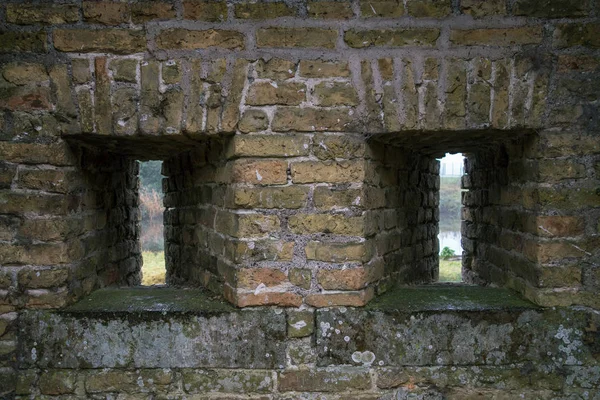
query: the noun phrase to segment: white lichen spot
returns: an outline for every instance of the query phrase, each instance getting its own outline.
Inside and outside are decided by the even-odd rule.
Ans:
[[[346,307],[340,307],[339,310],[341,313],[345,313],[347,311]],[[340,323],[341,325],[341,321],[339,321]]]
[[[37,352],[36,348],[32,348],[31,353],[31,359],[34,361],[38,360],[37,359]]]
[[[372,364],[374,362],[376,357],[374,353],[370,351],[366,351],[362,353],[361,359],[364,365],[365,364],[369,365]]]
[[[381,359],[378,363],[379,366],[383,366],[384,365],[384,361],[382,360]]]
[[[301,329],[307,326],[307,323],[303,320],[301,320],[293,324],[291,324],[291,328],[292,327],[297,330]]]
[[[341,331],[339,329],[335,329],[335,333],[339,335]]]
[[[352,360],[357,363],[361,363],[362,361],[362,353],[357,351],[352,354]]]
[[[258,181],[262,181],[263,178],[258,171],[259,170],[254,171],[256,172],[256,177]]]
[[[270,81],[270,85],[275,88],[278,88],[278,84],[276,82],[272,81],[271,83]]]
[[[344,341],[348,343],[350,341],[350,337],[349,336],[345,336],[344,339]]]
[[[247,245],[250,250],[251,248],[251,250],[255,248],[255,243],[252,241],[247,243],[249,244]]]

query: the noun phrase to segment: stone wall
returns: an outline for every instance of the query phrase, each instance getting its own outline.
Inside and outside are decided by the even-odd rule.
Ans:
[[[600,167],[598,106],[600,6],[595,0],[386,0],[253,2],[184,0],[31,2],[10,0],[0,4],[0,378],[12,376],[19,365],[14,353],[21,336],[16,325],[23,310],[64,307],[103,287],[136,285],[140,278],[137,160],[165,160],[167,282],[176,286],[203,287],[239,307],[268,305],[307,308],[363,306],[398,285],[429,283],[437,279],[438,167],[435,158],[449,151],[467,153],[463,215],[464,279],[473,284],[509,287],[539,305],[600,310]],[[3,392],[14,392],[13,379],[1,379]]]

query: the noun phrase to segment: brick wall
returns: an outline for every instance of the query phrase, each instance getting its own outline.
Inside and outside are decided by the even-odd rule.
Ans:
[[[30,2],[11,0],[0,4],[0,345],[0,368],[8,372],[13,365],[19,311],[29,308],[59,308],[102,286],[138,283],[139,265],[136,159],[166,159],[167,269],[170,283],[207,287],[238,306],[269,305],[320,307],[333,305],[360,306],[394,285],[429,282],[437,278],[437,157],[449,150],[468,153],[464,203],[465,278],[470,282],[509,286],[540,305],[599,307],[600,163],[598,110],[600,13],[598,1],[535,0],[421,0],[245,2],[233,1],[100,1]]]

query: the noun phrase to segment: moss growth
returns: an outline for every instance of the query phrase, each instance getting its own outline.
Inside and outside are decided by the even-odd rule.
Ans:
[[[224,302],[211,298],[209,294],[199,289],[160,288],[150,287],[148,288],[111,288],[99,290],[63,311],[73,313],[137,313],[141,312],[178,313],[215,312],[219,313],[235,311],[235,308]]]
[[[439,311],[446,310],[469,311],[526,309],[537,308],[534,304],[522,299],[510,290],[466,285],[430,285],[415,287],[401,287],[388,292],[371,302],[366,308],[370,310],[411,312],[420,311]]]

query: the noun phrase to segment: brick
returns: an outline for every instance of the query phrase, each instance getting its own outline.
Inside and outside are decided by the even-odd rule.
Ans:
[[[336,1],[318,0],[316,1],[309,1],[307,5],[308,16],[312,18],[331,19],[349,19],[354,16],[351,3],[347,1]]]
[[[314,331],[314,313],[311,311],[293,311],[288,313],[287,318],[287,333],[288,337],[293,338],[298,338],[310,336]]]
[[[494,99],[492,105],[492,112],[491,116],[492,120],[492,125],[496,127],[505,127],[508,123],[509,92],[510,81],[509,68],[509,60],[499,60],[494,62],[496,73],[494,91]]]
[[[318,60],[301,60],[299,66],[300,75],[304,77],[311,78],[345,77],[350,77],[350,72],[348,62],[338,61],[340,62],[330,62]]]
[[[359,104],[358,96],[355,89],[350,83],[334,82],[321,82],[314,87],[314,95],[317,99],[318,105],[327,107],[344,106],[355,106]]]
[[[287,182],[287,172],[288,163],[284,161],[278,160],[252,161],[246,160],[243,160],[232,163],[232,177],[231,182],[240,182],[264,185],[275,184],[283,184]]]
[[[506,15],[506,0],[461,0],[461,11],[465,14],[470,15],[475,18],[479,18],[484,17],[498,15]]]
[[[306,290],[310,289],[311,286],[312,274],[311,270],[307,269],[296,268],[292,268],[289,272],[289,281],[294,285]]]
[[[146,47],[146,41],[144,32],[139,30],[119,29],[111,29],[94,30],[76,29],[56,29],[54,32],[54,45],[57,50],[65,52],[105,52],[117,54],[130,54],[144,51]]]
[[[345,215],[319,214],[296,214],[289,217],[288,224],[290,231],[297,234],[312,234],[316,233],[345,235],[352,236],[359,236],[364,234],[364,219],[362,216],[358,217],[349,217]]]
[[[363,138],[349,135],[336,135],[318,134],[314,136],[312,153],[321,160],[352,159],[364,157],[367,146]]]
[[[559,55],[558,60],[558,66],[557,71],[560,73],[565,73],[574,71],[583,72],[589,72],[598,71],[600,68],[600,58],[591,56],[583,56],[563,55]]]
[[[337,30],[314,28],[287,28],[271,27],[258,29],[256,33],[256,42],[258,47],[267,47],[290,48],[296,47],[307,48],[324,48],[331,49],[335,48],[338,35]]]
[[[377,60],[377,62],[380,74],[383,80],[393,80],[394,78],[394,69],[393,60],[390,58],[384,58]]]
[[[64,166],[75,165],[76,160],[70,147],[64,142],[52,144],[22,143],[0,142],[0,159],[5,161],[17,163],[48,164],[59,166]]]
[[[294,242],[285,242],[277,240],[257,240],[252,242],[242,241],[232,241],[226,245],[226,252],[234,263],[240,264],[241,263],[261,261],[291,261],[293,256]]]
[[[304,156],[308,155],[310,147],[310,138],[303,135],[245,135],[243,136],[234,136],[228,144],[227,153],[227,157],[289,157]]]
[[[82,8],[84,21],[89,22],[113,26],[128,23],[130,19],[130,12],[129,5],[126,3],[109,1],[84,1],[82,4]]]
[[[37,270],[27,269],[19,270],[18,279],[19,286],[23,288],[50,288],[64,285],[66,283],[69,276],[69,271],[66,269],[54,269]]]
[[[559,24],[554,32],[553,46],[557,48],[564,48],[577,46],[581,46],[593,48],[600,48],[600,23],[575,23],[573,24]],[[2,47],[0,43],[0,48]]]
[[[254,3],[248,2],[235,4],[235,18],[242,19],[258,19],[263,20],[295,15],[295,11],[283,2],[270,2],[272,3],[260,2]]]
[[[42,265],[63,264],[73,261],[69,253],[68,245],[64,243],[58,244],[34,244],[20,245],[0,244],[0,259],[3,264],[23,264]]]
[[[65,306],[70,295],[66,290],[58,291],[51,291],[44,289],[36,289],[32,290],[27,290],[25,294],[26,296],[26,307],[38,309],[43,308],[60,308]]]
[[[363,191],[360,189],[349,189],[342,187],[338,189],[324,186],[320,186],[315,188],[313,199],[316,208],[329,210],[342,209],[350,207],[360,207],[364,205]]]
[[[368,30],[349,30],[344,33],[344,40],[349,47],[356,48],[363,48],[375,46],[380,47],[394,47],[415,46],[430,47],[435,45],[440,34],[439,29],[419,28],[414,28],[410,29],[390,29]]]
[[[113,72],[113,79],[116,81],[132,83],[137,83],[137,74],[138,60],[132,59],[114,59],[110,61],[109,69]]]
[[[76,107],[72,96],[71,83],[66,65],[55,65],[50,68],[50,76],[56,99],[56,107],[57,111],[65,115],[75,117],[77,113]]]
[[[16,165],[6,163],[0,160],[0,189],[10,189],[17,170]]]
[[[79,10],[77,5],[61,4],[42,4],[33,5],[17,4],[7,4],[6,11],[6,20],[11,23],[22,25],[38,24],[55,25],[69,23],[74,23],[79,21]]]
[[[2,75],[6,81],[18,85],[24,85],[48,81],[49,77],[45,67],[43,65],[35,63],[14,62],[12,63],[8,63],[3,66],[1,70]]]
[[[210,30],[190,30],[178,28],[174,28],[164,30],[157,35],[156,41],[158,48],[165,49],[178,49],[183,50],[204,49],[214,47],[224,48],[232,50],[237,49],[237,50],[244,49],[245,45],[245,39],[243,34],[236,31],[208,29]]]
[[[85,379],[85,388],[88,393],[114,392],[123,391],[128,391],[126,392],[134,391],[140,387],[137,387],[136,374],[129,372],[111,370],[103,371],[97,371],[93,370]]]
[[[262,284],[268,287],[279,285],[287,281],[287,276],[283,271],[273,268],[242,268],[235,271],[237,287],[254,290],[260,285]]]
[[[296,62],[278,58],[272,58],[268,60],[262,59],[257,62],[256,67],[257,76],[260,78],[266,78],[276,80],[282,80],[289,79],[295,76],[296,68]]]
[[[244,133],[259,132],[267,129],[269,125],[269,120],[267,115],[264,111],[258,110],[246,110],[243,114],[238,124],[238,129]]]
[[[233,189],[229,196],[228,204],[232,207],[239,208],[264,208],[269,209],[276,208],[295,209],[305,207],[308,197],[308,188],[299,186],[288,186],[279,188],[249,188],[241,187]]]
[[[326,110],[311,108],[281,107],[276,110],[272,123],[272,130],[278,132],[286,132],[292,130],[303,132],[326,131],[346,131],[351,130],[351,123],[356,122],[348,110],[341,109]]]
[[[306,100],[306,86],[302,83],[291,82],[289,83],[281,83],[259,82],[251,85],[249,89],[246,101],[247,104],[256,106],[267,105],[298,105]]]
[[[364,18],[378,17],[389,18],[399,17],[403,15],[405,11],[403,2],[399,0],[361,0],[360,3],[361,16]]]
[[[532,44],[537,44],[541,43],[543,34],[541,26],[531,26],[529,27],[509,28],[487,29],[480,29],[452,30],[450,34],[450,42],[456,45],[475,46],[510,46]]]
[[[214,22],[224,21],[227,17],[227,5],[225,1],[183,1],[184,14],[184,19],[198,20]]]
[[[513,6],[513,15],[542,18],[557,18],[580,17],[587,16],[589,13],[589,0],[583,0],[575,2],[568,0],[516,0]]]
[[[181,62],[177,60],[170,60],[162,64],[162,78],[164,83],[168,85],[180,83],[182,78]]]
[[[407,0],[407,11],[408,15],[415,17],[423,17],[442,18],[447,16],[451,14],[451,0]]]
[[[310,241],[306,246],[305,250],[307,259],[333,263],[358,262],[365,262],[370,261],[372,249],[366,242],[353,242],[343,243],[331,242],[327,243],[314,241]]]
[[[244,238],[257,238],[264,237],[270,233],[274,233],[280,230],[280,222],[278,216],[255,214],[237,214],[225,211],[218,211],[215,221],[215,230],[220,233],[228,234],[230,236]]]
[[[76,172],[53,169],[20,169],[17,185],[22,188],[36,190],[42,190],[47,192],[64,193],[71,191],[76,191],[80,189],[79,177]]]
[[[338,369],[328,369],[290,370],[278,373],[279,391],[315,392],[338,392],[350,390],[366,390],[370,388],[371,384],[371,379],[367,369],[362,369],[340,368]]]
[[[0,32],[0,53],[23,52],[46,52],[47,50],[46,34],[44,31],[32,32]]]
[[[62,218],[40,219],[27,218],[23,223],[18,230],[19,237],[31,240],[50,241],[54,241],[76,236],[82,233],[83,226],[82,221],[78,219]]]
[[[41,393],[47,395],[53,395],[70,394],[74,393],[76,386],[76,373],[72,371],[66,371],[56,370],[42,373],[38,384],[40,388]]]
[[[176,11],[173,4],[169,2],[151,1],[147,2],[133,3],[130,5],[131,9],[131,18],[134,24],[142,24],[149,21],[175,19],[176,17]]]
[[[234,295],[230,295],[226,290],[225,297],[227,299],[238,307],[260,306],[271,305],[285,307],[299,307],[302,303],[302,296],[295,293],[287,292],[261,292],[256,294],[254,293],[237,293]]]
[[[223,106],[222,118],[221,123],[221,127],[224,132],[234,132],[239,120],[240,114],[240,105],[242,94],[248,75],[248,61],[241,59],[237,59],[233,67],[233,75],[228,95]]]
[[[360,182],[365,178],[365,166],[363,162],[359,161],[347,161],[333,162],[329,161],[319,162],[308,161],[306,162],[297,162],[292,164],[292,179],[294,183],[324,183],[337,183]]]
[[[570,266],[562,265],[555,267],[544,267],[540,268],[539,283],[540,287],[573,287],[581,285],[582,275],[581,267],[576,265]]]
[[[577,162],[571,159],[569,160],[541,160],[537,163],[538,177],[539,181],[550,182],[568,179],[577,179],[585,177],[587,171],[585,165]]]
[[[584,234],[585,222],[581,217],[569,216],[538,216],[536,217],[532,217],[528,222],[528,231],[542,237],[561,237],[578,236]]]
[[[235,370],[194,370],[184,369],[182,372],[183,385],[187,393],[199,393],[203,394],[215,392],[224,393],[270,393],[273,389],[274,382],[271,378],[271,371]],[[219,396],[220,399],[226,399],[230,397]]]
[[[374,292],[372,288],[368,288],[360,291],[336,292],[325,292],[308,295],[305,300],[307,304],[317,308],[339,306],[361,307],[367,304],[374,296]]]
[[[2,96],[0,96],[0,108],[5,108],[11,110],[25,111],[38,110],[47,110],[51,109],[50,89],[46,87],[17,86],[3,90]]]
[[[71,63],[73,80],[76,83],[82,84],[91,81],[91,76],[92,78],[90,67],[90,59],[72,59]]]

